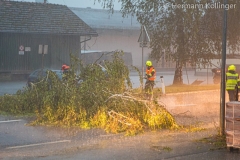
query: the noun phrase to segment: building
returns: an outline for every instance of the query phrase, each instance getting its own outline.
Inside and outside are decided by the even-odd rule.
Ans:
[[[36,69],[43,67],[45,68],[60,69],[62,63],[70,63],[70,59],[69,54],[71,53],[78,56],[80,52],[83,37],[88,37],[90,41],[92,37],[96,37],[98,36],[97,32],[88,25],[71,11],[67,6],[45,3],[26,2],[6,1],[0,0],[0,74],[27,74]]]
[[[100,52],[109,52],[117,50],[121,50],[124,52],[131,53],[132,57],[132,65],[141,68],[142,64],[142,49],[138,41],[141,31],[141,26],[137,20],[137,18],[133,16],[123,17],[121,11],[116,11],[112,14],[107,10],[102,9],[82,8],[78,8],[70,7],[71,10],[98,33],[98,37],[95,37],[85,43],[82,43],[81,49],[83,53],[92,51],[92,50]],[[144,62],[147,60],[151,51],[147,46],[143,51],[143,58]],[[85,39],[88,39],[88,37],[81,37]]]

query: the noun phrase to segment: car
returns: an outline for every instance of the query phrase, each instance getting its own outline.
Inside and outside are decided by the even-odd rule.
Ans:
[[[213,80],[214,84],[219,84],[221,81],[221,76],[222,68],[218,67],[220,68],[213,68],[212,70],[213,76]],[[240,74],[240,65],[236,64],[232,64],[235,65],[236,69],[236,73]],[[227,73],[228,69],[229,64],[226,64],[226,68],[225,70]]]
[[[61,81],[62,79],[62,74],[63,74],[62,70],[58,70],[46,69],[38,69],[34,71],[28,76],[27,82],[27,86],[30,87],[32,82],[33,84],[38,82],[42,79],[47,77],[47,73],[48,71],[52,71],[52,72],[56,73],[56,74]]]
[[[212,70],[213,76],[213,80],[214,84],[219,84],[221,81],[221,68],[213,68]]]

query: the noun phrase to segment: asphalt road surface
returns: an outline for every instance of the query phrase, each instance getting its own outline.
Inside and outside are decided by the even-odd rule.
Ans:
[[[23,87],[26,87],[26,81],[10,81],[6,82],[0,82],[0,95],[9,94],[14,94],[19,90],[23,89]]]

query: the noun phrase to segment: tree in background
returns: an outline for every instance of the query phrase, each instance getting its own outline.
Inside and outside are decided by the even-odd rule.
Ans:
[[[218,56],[216,57],[221,57],[222,49],[222,37],[223,13],[223,9],[207,9],[202,20],[202,22],[204,25],[203,32],[205,39],[210,45],[210,47],[211,53],[213,53]],[[234,8],[228,10],[227,23],[227,50],[229,51],[228,55],[234,55],[238,54],[240,42],[239,29],[240,22],[238,17],[240,16],[240,1],[236,0],[229,0],[227,5],[234,7]]]
[[[123,16],[136,15],[139,22],[147,27],[151,37],[150,47],[152,50],[150,57],[158,61],[163,57],[164,53],[171,61],[176,62],[176,66],[173,84],[183,84],[182,74],[182,70],[186,63],[189,63],[193,66],[207,65],[217,54],[221,54],[222,21],[223,9],[217,8],[210,8],[205,5],[217,3],[223,4],[222,0],[119,0],[122,4],[121,11]],[[237,0],[233,0],[228,3],[237,4],[235,9],[229,9],[229,21],[230,29],[228,33],[228,47],[233,50],[237,50],[237,45],[239,41],[239,37],[236,33],[238,24],[239,24],[237,17],[239,14],[239,3]],[[108,8],[113,12],[114,7],[113,4],[114,0],[98,0],[98,2],[102,2],[103,8]],[[215,19],[216,15],[220,18]],[[215,32],[212,26],[215,26]]]

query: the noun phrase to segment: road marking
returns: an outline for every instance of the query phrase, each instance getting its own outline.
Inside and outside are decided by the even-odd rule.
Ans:
[[[20,119],[18,120],[10,120],[4,121],[0,121],[0,123],[4,123],[15,122],[23,121]]]
[[[44,145],[53,144],[62,143],[71,142],[71,140],[64,140],[60,141],[49,142],[43,143],[39,143],[27,145],[18,146],[8,147],[5,149],[13,149],[24,148],[37,146]]]

